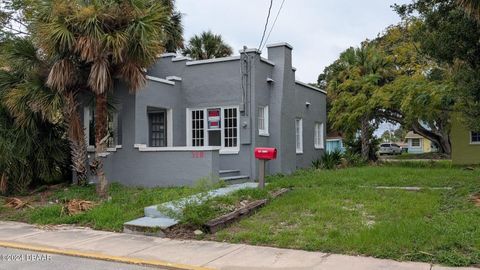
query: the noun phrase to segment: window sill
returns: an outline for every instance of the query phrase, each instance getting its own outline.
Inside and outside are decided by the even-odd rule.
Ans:
[[[239,149],[220,149],[219,153],[221,154],[219,155],[234,155],[239,154]]]
[[[320,150],[324,150],[324,147],[322,146],[314,146],[314,149]]]
[[[122,145],[117,145],[114,147],[108,147],[106,148],[106,152],[116,152],[118,148],[119,149],[122,149]],[[89,145],[91,146],[87,146],[87,152],[89,153],[93,153],[97,150],[95,150],[95,146]]]
[[[480,142],[470,142],[470,145],[480,145]]]
[[[145,145],[138,145],[138,147],[135,147],[141,152],[184,152],[189,151],[187,152],[208,151],[216,151],[220,150],[220,147],[213,146],[199,147],[180,146],[178,147],[148,147]]]
[[[265,137],[269,137],[271,135],[267,132],[260,131],[259,134],[259,136]]]
[[[301,152],[296,152],[297,155],[303,155],[303,151]]]

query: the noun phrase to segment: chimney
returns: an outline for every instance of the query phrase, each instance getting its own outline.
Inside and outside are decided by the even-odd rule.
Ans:
[[[271,115],[277,116],[278,120],[269,122],[271,129],[279,132],[270,135],[270,141],[273,146],[277,147],[279,151],[279,155],[276,162],[273,162],[269,165],[272,170],[279,171],[286,173],[290,173],[294,171],[296,162],[295,139],[295,128],[293,115],[295,115],[294,107],[291,102],[295,100],[295,74],[292,68],[292,53],[293,47],[287,43],[279,43],[267,45],[268,51],[268,59],[275,64],[272,71],[272,78],[275,82],[272,86],[270,93],[270,107]]]
[[[285,42],[280,43],[270,44],[266,46],[268,50],[268,60],[269,60],[281,66],[287,70],[292,70],[292,54],[293,46]]]

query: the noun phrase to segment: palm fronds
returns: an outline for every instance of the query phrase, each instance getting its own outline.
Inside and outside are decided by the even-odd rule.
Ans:
[[[184,50],[183,49],[183,54],[195,59],[199,60],[215,58],[230,56],[233,53],[233,49],[229,45],[225,43],[220,35],[213,34],[210,30],[206,32],[202,32],[200,35],[196,35],[190,39],[188,44]]]
[[[460,7],[461,6],[464,10],[478,21],[480,22],[480,0],[456,0],[456,1]]]

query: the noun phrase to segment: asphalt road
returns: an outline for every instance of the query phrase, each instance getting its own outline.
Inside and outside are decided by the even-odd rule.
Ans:
[[[157,270],[161,268],[139,266],[105,261],[82,258],[68,256],[34,252],[0,247],[0,270],[63,270],[67,269],[72,270]]]

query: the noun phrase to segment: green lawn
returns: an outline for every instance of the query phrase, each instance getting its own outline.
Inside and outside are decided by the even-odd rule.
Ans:
[[[459,266],[476,264],[480,263],[480,209],[469,200],[471,195],[480,191],[480,171],[469,171],[444,165],[439,166],[445,168],[421,168],[435,165],[406,163],[411,167],[392,165],[381,167],[368,167],[354,168],[332,171],[301,171],[290,177],[272,177],[269,188],[282,187],[291,187],[292,191],[276,199],[254,215],[216,234],[215,239],[222,241],[237,242],[335,253],[368,255],[383,258],[431,262]],[[375,186],[392,186],[453,187],[453,190],[429,190],[415,191],[375,189],[370,187]]]
[[[71,187],[54,192],[46,197],[47,205],[38,205],[38,202],[33,201],[34,209],[26,208],[20,211],[15,210],[3,207],[3,203],[0,198],[0,219],[7,220],[21,221],[38,224],[74,224],[91,227],[95,229],[114,231],[122,231],[124,222],[143,216],[143,208],[155,204],[174,200],[197,193],[205,189],[207,187],[183,188],[139,188],[127,187],[116,184],[112,184],[110,190],[111,199],[100,204],[91,210],[72,216],[62,213],[62,202],[72,199],[80,199],[96,201],[95,186],[83,187]],[[39,194],[33,198],[38,200]]]

